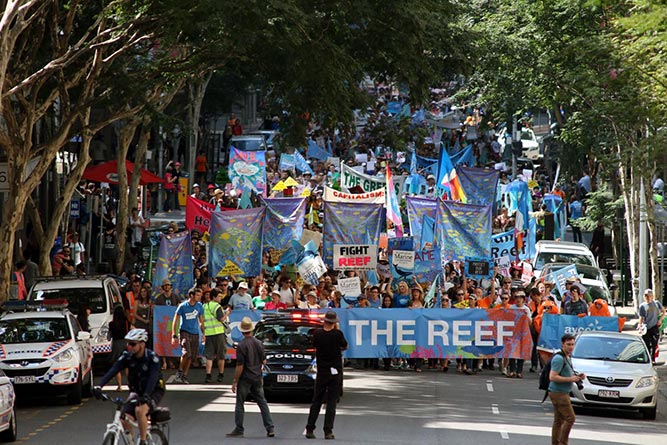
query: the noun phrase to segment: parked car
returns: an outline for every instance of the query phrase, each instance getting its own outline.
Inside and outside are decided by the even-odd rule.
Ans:
[[[247,136],[263,136],[268,150],[274,150],[274,141],[279,132],[276,130],[258,130],[247,133]]]
[[[533,266],[535,276],[540,278],[544,265],[550,263],[557,263],[580,264],[592,266],[597,266],[594,255],[586,245],[579,243],[560,241],[542,241],[536,242],[535,254],[531,262]]]
[[[15,393],[13,385],[10,378],[8,377],[0,369],[0,442],[15,442],[17,438],[17,422],[15,408]]]
[[[246,135],[233,136],[230,140],[230,145],[242,151],[268,151],[268,147],[264,136],[260,134],[250,134]]]
[[[586,374],[582,389],[572,386],[571,399],[573,406],[588,406],[639,410],[645,418],[653,420],[656,418],[658,401],[658,375],[651,362],[648,351],[640,336],[632,334],[601,331],[588,331],[582,333],[577,337],[572,355],[572,365],[575,371]]]
[[[37,301],[59,299],[67,300],[69,309],[73,313],[77,313],[80,305],[87,305],[91,311],[89,318],[92,340],[92,347],[96,362],[102,364],[107,362],[111,354],[111,341],[108,335],[109,331],[109,324],[111,320],[115,304],[122,304],[121,292],[116,278],[110,275],[90,275],[82,277],[74,275],[70,276],[46,277],[39,277],[29,292],[28,300]]]
[[[66,395],[68,404],[80,404],[83,395],[91,395],[93,386],[91,334],[81,329],[75,316],[67,309],[67,300],[46,300],[39,302],[23,301],[15,302],[5,309],[9,311],[0,317],[0,368],[6,376],[10,378],[17,391],[33,392],[40,395],[49,394]]]
[[[599,298],[604,300],[608,303],[611,316],[616,316],[617,312],[614,306],[613,298],[608,285],[605,273],[600,269],[596,267],[583,264],[575,264],[576,269],[582,284],[586,289],[586,294],[588,294],[593,301]],[[547,263],[543,268],[541,272],[541,276],[546,276],[571,265],[571,263]],[[611,291],[616,287],[612,284]]]

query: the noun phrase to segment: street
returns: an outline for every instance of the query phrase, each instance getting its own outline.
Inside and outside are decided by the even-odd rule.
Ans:
[[[359,370],[348,368],[345,372],[345,393],[338,408],[334,431],[338,443],[371,444],[402,444],[418,442],[429,444],[473,443],[478,444],[549,444],[552,415],[551,402],[540,403],[543,393],[537,389],[538,374],[526,373],[523,380],[505,378],[497,371],[484,371],[474,376],[457,374],[454,367],[447,373],[426,369],[420,374],[410,371],[389,371]],[[224,436],[234,428],[234,397],[230,390],[231,372],[228,368],[224,385],[170,385],[163,404],[171,408],[172,415],[170,444],[206,444],[222,442],[226,444],[261,443],[289,444],[305,440],[303,433],[309,405],[307,400],[268,399],[276,428],[276,438],[266,438],[257,406],[246,402],[245,437],[232,439]],[[112,420],[114,405],[88,398],[82,405],[73,407],[35,400],[21,403],[18,409],[19,443],[44,445],[68,443],[73,445],[101,443],[106,423]],[[667,434],[665,389],[666,373],[663,365],[658,417],[656,421],[645,421],[637,413],[606,410],[577,412],[577,420],[571,435],[571,444],[582,445],[623,444],[639,445],[660,443]],[[317,439],[307,443],[324,443],[322,430],[323,412],[318,420]],[[203,370],[197,368],[191,372],[191,382],[203,382]],[[113,395],[113,385],[106,388]]]

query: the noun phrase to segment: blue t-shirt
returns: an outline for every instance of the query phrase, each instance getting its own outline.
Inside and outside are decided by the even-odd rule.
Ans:
[[[576,220],[582,217],[582,205],[580,201],[573,201],[570,205],[571,216],[570,217],[571,220]]]
[[[399,308],[405,308],[407,307],[410,300],[410,294],[405,294],[405,295],[397,293],[395,293],[393,297],[393,303],[394,307]]]
[[[189,301],[185,301],[179,305],[175,313],[181,317],[181,323],[180,330],[197,336],[201,331],[199,325],[199,316],[203,316],[204,312],[203,306],[199,301],[192,306]]]
[[[569,359],[566,361],[563,355],[556,353],[551,360],[551,370],[558,373],[563,377],[570,377],[574,375],[573,370],[569,363]],[[570,393],[572,386],[572,382],[559,383],[550,381],[548,389],[550,392],[563,393]]]
[[[642,303],[639,309],[639,314],[643,319],[645,326],[649,329],[657,325],[659,319],[662,313],[662,304],[655,300],[650,303],[646,302]]]

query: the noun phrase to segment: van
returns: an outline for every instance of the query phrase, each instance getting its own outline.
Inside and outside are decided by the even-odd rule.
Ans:
[[[533,266],[534,276],[539,278],[544,265],[550,263],[562,263],[579,264],[598,267],[593,254],[587,246],[581,243],[558,241],[550,241],[544,240],[536,242],[535,250],[535,254],[531,262]]]
[[[30,290],[28,300],[63,299],[68,301],[68,310],[77,315],[80,305],[87,305],[90,309],[89,323],[91,330],[91,340],[94,357],[97,364],[109,362],[111,354],[111,341],[109,337],[109,324],[112,319],[113,310],[116,304],[122,304],[122,296],[119,286],[113,277],[106,275],[93,275],[83,276],[72,275],[68,276],[39,277]]]

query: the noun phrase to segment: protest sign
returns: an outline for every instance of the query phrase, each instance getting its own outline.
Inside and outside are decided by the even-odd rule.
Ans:
[[[370,192],[384,188],[386,184],[385,176],[379,177],[371,176],[355,170],[355,167],[351,167],[345,164],[341,164],[341,186],[342,190],[347,191],[358,186],[365,192]],[[403,190],[403,186],[405,181],[405,176],[394,176],[393,181],[397,190]]]
[[[494,259],[495,262],[498,267],[498,273],[505,277],[510,277],[511,258],[510,257],[506,255],[499,258]]]
[[[618,317],[606,317],[588,316],[582,317],[571,315],[559,315],[546,313],[543,317],[542,322],[542,326],[537,344],[539,348],[549,350],[557,350],[561,348],[561,339],[564,334],[570,334],[575,335],[584,331],[600,331],[619,332],[619,326]]]
[[[411,271],[414,269],[415,259],[415,251],[397,250],[392,251],[392,263],[394,267],[404,269],[402,270]]]
[[[533,269],[532,265],[528,262],[526,261],[521,262],[522,272],[521,280],[526,284],[530,283],[532,279],[533,275]]]
[[[340,292],[345,296],[358,297],[361,293],[360,277],[355,277],[338,279],[338,287]]]
[[[301,259],[297,265],[298,271],[303,280],[309,284],[314,285],[318,285],[320,277],[326,273],[327,269],[321,257],[315,252],[311,252],[311,254],[306,256],[302,259]]]
[[[325,186],[324,189],[323,200],[329,202],[356,202],[361,203],[384,204],[386,199],[385,190],[385,186],[379,189],[371,192],[355,194],[343,192]]]
[[[374,270],[377,266],[377,245],[354,245],[334,244],[333,254],[334,256],[334,270]]]
[[[308,229],[303,229],[303,233],[299,243],[304,246],[310,241],[313,241],[314,244],[319,247],[321,243],[322,239],[322,232],[313,231]]]
[[[190,196],[186,196],[186,209],[185,224],[187,229],[191,231],[193,230],[197,230],[201,233],[209,232],[211,213],[215,208],[215,206],[206,202],[194,198]]]
[[[465,264],[466,276],[468,276],[479,280],[485,278],[490,278],[493,274],[494,267],[494,263],[491,259],[472,257],[465,257]]]
[[[554,282],[561,296],[566,292],[566,282],[567,278],[572,277],[578,277],[579,275],[577,271],[576,266],[573,264],[551,273],[544,277],[544,282]]]

